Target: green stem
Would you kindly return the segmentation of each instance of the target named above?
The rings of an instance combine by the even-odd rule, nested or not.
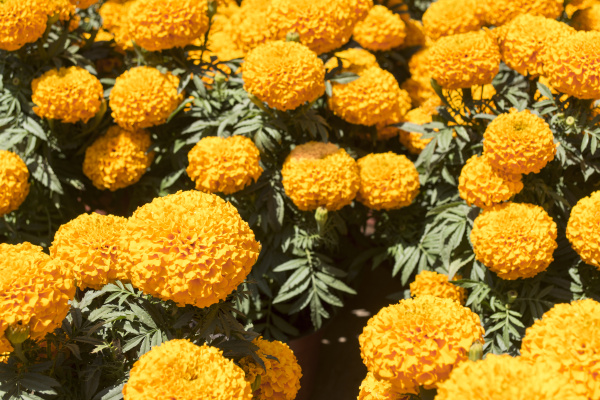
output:
[[[435,389],[425,389],[421,388],[420,391],[420,396],[421,400],[434,400],[437,394],[437,390]]]
[[[23,352],[22,347],[22,343],[16,343],[18,344],[13,344],[14,352],[15,354],[23,363],[28,364],[28,361]]]

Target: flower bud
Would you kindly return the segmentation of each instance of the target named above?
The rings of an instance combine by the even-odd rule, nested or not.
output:
[[[469,360],[473,361],[477,361],[482,359],[483,353],[483,344],[481,341],[477,340],[471,346],[469,350]]]
[[[288,32],[286,36],[286,41],[289,42],[296,42],[300,43],[300,35],[296,32]]]
[[[6,330],[5,335],[8,340],[14,345],[18,345],[24,342],[29,338],[30,334],[30,330],[29,325],[23,325],[19,324],[17,325],[11,326]]]
[[[318,225],[318,229],[321,234],[324,230],[328,217],[328,211],[325,207],[321,206],[316,209],[315,214],[315,219]]]

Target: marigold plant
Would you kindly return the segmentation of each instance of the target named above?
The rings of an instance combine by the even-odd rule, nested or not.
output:
[[[29,173],[27,166],[17,154],[4,150],[0,150],[0,216],[11,212],[19,208],[28,195],[30,190]]]
[[[452,299],[462,305],[464,305],[466,298],[466,291],[464,288],[457,286],[450,282],[447,275],[442,274],[432,271],[424,270],[417,274],[414,281],[410,285],[410,292],[412,297],[416,297],[424,295],[431,295],[435,297]]]
[[[600,191],[596,191],[589,196],[583,198],[572,208],[566,231],[566,235],[573,248],[580,256],[582,260],[586,263],[600,268],[600,229],[597,228],[600,226]]]
[[[42,0],[5,0],[0,3],[0,50],[6,50],[11,51],[18,50],[26,44],[37,41],[43,34],[46,29],[47,17],[46,9]]]
[[[357,42],[364,48],[369,50],[380,51],[390,50],[394,48],[402,45],[407,34],[406,26],[398,14],[395,14],[384,6],[376,5],[369,12],[366,18],[355,25],[353,32],[353,39]]]
[[[410,400],[410,395],[399,394],[395,392],[390,382],[386,380],[380,380],[376,378],[372,372],[368,372],[367,375],[360,385],[358,400]]]

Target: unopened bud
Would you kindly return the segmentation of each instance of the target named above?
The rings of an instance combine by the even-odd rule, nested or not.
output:
[[[286,36],[286,41],[289,42],[300,42],[300,38],[299,33],[295,32],[288,32]]]
[[[323,233],[328,217],[328,212],[326,208],[321,206],[315,211],[315,219],[317,223],[319,232]]]
[[[214,79],[215,81],[215,83],[220,84],[224,83],[226,80],[226,76],[221,73],[217,73]]]
[[[208,5],[208,9],[207,14],[209,18],[215,17],[213,16],[216,15],[217,11],[217,2],[213,0],[209,0]]]
[[[483,344],[481,341],[477,340],[471,346],[469,350],[469,360],[473,361],[477,361],[482,359],[483,355]]]
[[[566,118],[565,123],[568,125],[574,125],[576,121],[574,117],[570,116]]]
[[[12,81],[13,85],[18,86],[19,86],[21,82],[19,78],[16,77],[12,79]]]
[[[518,297],[518,292],[514,290],[511,290],[507,292],[507,296],[508,304],[512,304]]]
[[[254,381],[252,382],[251,387],[253,393],[259,390],[260,389],[261,381],[261,374],[257,375]]]
[[[20,325],[9,326],[5,333],[6,338],[14,345],[18,345],[23,343],[29,338],[30,334],[30,330],[29,325],[22,325],[18,324]]]

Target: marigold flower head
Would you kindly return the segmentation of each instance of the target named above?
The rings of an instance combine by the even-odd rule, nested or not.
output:
[[[414,124],[423,125],[433,121],[433,115],[437,115],[437,107],[442,105],[440,99],[435,95],[420,106],[408,112],[403,119],[404,122],[409,122]],[[423,134],[419,132],[410,132],[399,129],[399,141],[413,154],[420,154],[431,140],[431,138],[424,139],[422,138]]]
[[[420,186],[419,175],[413,163],[403,155],[387,152],[388,153],[370,154],[357,160],[360,176],[360,188],[356,199],[371,209],[380,210],[398,209],[410,205],[419,193]]]
[[[171,399],[185,400],[208,399],[252,400],[251,386],[244,379],[244,371],[232,361],[224,357],[221,350],[207,345],[198,346],[185,339],[175,339],[154,347],[136,361],[131,371],[129,380],[123,389],[124,400]]]
[[[575,13],[571,22],[572,26],[577,30],[582,31],[600,31],[600,2],[585,9],[579,11]]]
[[[520,278],[530,278],[545,270],[553,260],[553,253],[556,248],[557,228],[556,224],[543,208],[535,205],[508,202],[485,209],[475,220],[473,229],[470,236],[476,258],[501,278],[508,280],[514,280]]]
[[[559,38],[554,42],[549,44],[546,57],[547,62],[543,66],[552,86],[560,92],[582,99],[595,99],[600,98],[600,31],[579,31],[570,35]]]
[[[524,14],[538,15],[553,19],[557,19],[562,13],[564,8],[562,0],[479,0],[478,6],[483,19],[489,25],[501,26],[510,21],[519,15]]]
[[[477,31],[482,27],[483,23],[479,14],[478,4],[477,0],[438,0],[430,5],[423,15],[423,25],[425,34],[431,39],[436,40],[442,37],[473,31]]]
[[[98,189],[114,191],[131,185],[138,182],[151,164],[154,158],[154,152],[148,152],[151,142],[150,133],[144,130],[131,131],[115,126],[111,126],[105,135],[99,138],[90,146],[86,150],[83,168],[84,173]]]
[[[40,0],[4,0],[0,2],[0,50],[14,51],[19,49],[28,43],[32,43],[38,40],[46,30],[47,14],[44,2]]]
[[[72,279],[60,260],[53,260],[43,252],[41,247],[26,242],[18,245],[0,244],[0,253],[2,257],[0,261],[0,332],[3,327],[29,327],[29,338],[36,340],[42,339],[46,334],[60,327],[70,308],[69,302],[75,296],[75,286]],[[0,339],[0,350],[11,351],[12,349],[5,350],[6,343]]]
[[[358,400],[410,400],[411,396],[409,395],[399,394],[394,391],[393,387],[389,381],[377,379],[372,372],[368,372],[359,389],[360,390]]]
[[[424,270],[417,274],[414,281],[410,285],[410,292],[412,297],[416,297],[424,295],[431,295],[435,297],[452,299],[462,305],[464,305],[466,298],[466,290],[449,282],[448,276],[432,271]],[[460,279],[458,275],[456,279]]]
[[[576,387],[564,375],[548,369],[543,363],[534,364],[520,357],[512,357],[506,354],[502,355],[488,354],[484,360],[474,362],[467,361],[459,365],[451,374],[449,379],[439,385],[436,400],[468,400],[478,398],[483,398],[491,400],[501,400],[509,398],[516,400],[549,400],[553,399],[586,400],[585,396],[577,394]]]
[[[600,338],[598,334],[600,328],[600,303],[591,299],[572,301],[570,304],[558,304],[548,311],[527,330],[522,342],[521,351],[522,356],[535,362],[546,364],[551,369],[564,373],[577,388],[578,392],[583,394],[586,399],[596,399],[600,397]]]
[[[227,138],[215,137],[206,137],[201,139],[188,154],[189,165],[186,170],[191,179],[196,183],[196,189],[211,193],[218,193],[231,194],[241,190],[259,178],[263,171],[260,165],[260,152],[251,139],[243,136],[232,136]]]
[[[394,13],[384,6],[376,5],[369,12],[366,18],[358,23],[354,26],[353,35],[354,40],[360,44],[363,48],[376,51],[381,51],[390,50],[402,45],[407,35],[406,25],[398,14]]]
[[[580,256],[585,263],[596,266],[600,269],[600,191],[596,191],[589,196],[580,199],[576,205],[572,208],[566,231],[566,235],[573,248]]]
[[[128,220],[123,229],[119,245],[123,253],[122,258],[133,285],[147,293],[165,300],[172,300],[181,306],[188,304],[200,307],[207,307],[225,298],[245,279],[258,257],[261,247],[247,223],[242,220],[235,207],[215,195],[193,190],[154,199],[151,203],[139,207]]]
[[[46,12],[49,17],[58,17],[58,20],[63,21],[69,21],[76,13],[75,5],[74,5],[68,0],[46,0]]]
[[[384,308],[371,318],[359,338],[362,359],[368,369],[377,379],[390,381],[394,390],[399,393],[417,393],[419,386],[429,389],[435,388],[439,382],[446,380],[455,366],[468,358],[468,350],[474,341],[483,341],[484,332],[477,314],[453,300],[424,295],[411,299],[403,300],[396,304]]]
[[[364,70],[370,67],[380,67],[374,55],[368,51],[360,48],[351,48],[335,53],[334,55],[325,65],[326,70],[328,71],[332,70],[338,66],[338,57],[342,62],[342,67],[343,71],[359,74]]]
[[[286,344],[279,341],[269,341],[261,338],[257,338],[252,342],[259,347],[257,354],[264,363],[265,368],[255,363],[251,357],[247,357],[241,360],[240,364],[246,375],[246,381],[251,385],[258,379],[260,379],[260,384],[253,394],[253,399],[269,399],[294,400],[300,387],[300,379],[302,376],[301,368],[293,352]]]
[[[159,51],[176,47],[184,47],[189,44],[195,39],[203,35],[208,30],[207,0],[136,0],[129,9],[127,30],[132,40],[142,48],[152,51]]]
[[[294,148],[285,161],[281,172],[283,177],[282,181],[286,194],[300,210],[307,211],[315,210],[320,207],[324,207],[330,211],[336,211],[351,203],[359,189],[360,179],[357,165],[354,159],[336,145],[331,143],[309,142]]]
[[[33,80],[31,84],[32,90],[32,101],[37,106],[32,109],[39,117],[50,119],[56,119],[66,123],[75,123],[79,121],[86,123],[100,110],[103,100],[103,87],[99,80],[85,69],[74,66],[72,67],[49,70],[40,77]]]
[[[549,126],[544,120],[527,109],[519,112],[513,109],[509,113],[501,114],[488,125],[484,134],[484,152],[490,165],[498,170],[513,174],[527,174],[533,172],[538,173],[549,162],[553,160],[556,153],[556,147],[554,143],[553,134]]]
[[[29,176],[29,172],[27,166],[18,155],[9,151],[0,150],[0,216],[7,214],[17,209],[25,200],[30,191]]]
[[[109,103],[112,112],[112,116],[117,124],[124,129],[137,130],[163,124],[183,99],[183,93],[178,94],[179,78],[169,73],[163,74],[155,68],[142,66],[130,69],[117,78],[114,86],[110,94]]]
[[[408,63],[409,70],[413,78],[418,77],[430,77],[430,69],[431,59],[430,59],[432,48],[431,46],[425,46],[413,54]]]
[[[103,28],[114,35],[114,39],[118,47],[123,50],[129,50],[134,48],[127,28],[129,11],[136,0],[121,1],[123,0],[108,0],[102,5],[98,11],[102,19]]]
[[[240,9],[230,17],[229,24],[227,30],[231,36],[232,43],[245,54],[257,46],[271,39],[271,33],[268,26],[265,23],[268,17],[268,11],[271,0],[258,0],[250,1],[244,0],[241,5]]]
[[[483,85],[491,83],[493,79],[499,70],[500,61],[500,53],[496,43],[485,31],[470,32],[443,37],[433,44],[429,56],[429,73],[443,88],[448,89],[468,88],[474,85]]]
[[[61,260],[67,269],[69,268],[79,288],[83,289],[87,288],[100,289],[106,284],[115,280],[128,278],[118,262],[119,251],[118,246],[118,237],[126,222],[126,218],[110,215],[93,214],[83,214],[60,227],[56,233],[50,249],[50,254],[52,258]]]
[[[403,18],[403,16],[408,14],[402,14],[401,17],[404,21],[406,26],[406,36],[403,43],[399,48],[406,48],[420,46],[425,46],[428,40],[425,34],[423,25],[421,21],[415,20],[408,18]]]
[[[97,0],[70,0],[71,4],[72,4],[78,8],[81,9],[86,9],[95,4],[99,1]]]
[[[284,111],[295,109],[304,103],[316,100],[325,92],[325,69],[323,63],[316,54],[304,45],[294,42],[274,41],[259,45],[246,56],[243,67],[244,89],[266,103],[271,107]]]
[[[435,91],[431,85],[431,78],[427,76],[414,76],[404,81],[401,85],[401,88],[407,92],[411,100],[411,104],[416,107],[420,106],[428,100],[433,97],[437,96]]]
[[[565,12],[569,18],[573,17],[575,12],[579,10],[583,10],[592,6],[598,3],[600,1],[598,0],[574,0],[569,2],[565,8]]]

